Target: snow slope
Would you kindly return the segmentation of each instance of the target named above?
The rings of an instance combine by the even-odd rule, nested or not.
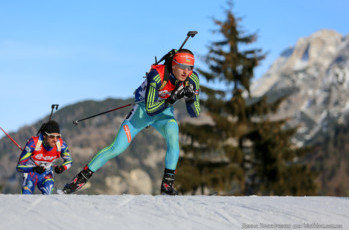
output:
[[[43,229],[83,229],[87,230],[94,229],[104,230],[109,229],[121,230],[125,229],[150,230],[159,229],[163,230],[196,229],[200,230],[211,229],[223,230],[228,229],[349,229],[349,199],[332,197],[261,197],[257,196],[241,197],[197,196],[175,196],[125,195],[53,195],[49,196],[37,195],[28,196],[18,195],[0,195],[0,230],[9,229],[13,230],[32,229],[38,230]]]

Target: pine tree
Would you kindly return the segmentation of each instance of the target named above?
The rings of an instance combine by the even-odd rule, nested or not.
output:
[[[200,76],[205,78],[208,83],[224,83],[225,89],[218,89],[207,86],[201,86],[201,104],[208,110],[207,115],[211,118],[212,122],[200,125],[187,123],[180,126],[181,133],[186,137],[182,146],[186,156],[181,157],[177,177],[180,192],[189,192],[194,193],[199,188],[203,194],[207,188],[209,193],[214,192],[221,194],[275,194],[279,195],[290,194],[313,194],[315,190],[313,181],[315,176],[306,165],[300,163],[299,159],[306,154],[309,150],[305,148],[298,149],[293,146],[290,140],[296,129],[283,130],[283,126],[286,120],[278,121],[269,121],[268,115],[277,111],[279,105],[285,98],[272,101],[265,97],[257,98],[251,98],[250,87],[251,81],[254,75],[254,69],[266,55],[261,49],[244,49],[256,41],[257,34],[246,34],[240,27],[241,19],[235,17],[232,11],[232,3],[226,13],[226,21],[213,20],[219,28],[216,32],[220,33],[224,38],[220,41],[214,42],[210,45],[208,55],[204,58],[209,70],[199,69]]]

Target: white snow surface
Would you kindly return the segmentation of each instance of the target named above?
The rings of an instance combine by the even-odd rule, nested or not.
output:
[[[229,229],[349,229],[349,199],[336,197],[281,197],[273,196],[269,197],[259,196],[177,196],[125,195],[53,195],[49,196],[39,195],[0,195],[0,229],[8,230],[51,229],[81,229],[88,230],[92,229],[139,230],[151,230],[158,229],[165,230],[195,229],[199,230],[212,229],[222,230]]]

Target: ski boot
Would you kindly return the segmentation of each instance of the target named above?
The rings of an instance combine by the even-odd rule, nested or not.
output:
[[[76,191],[81,189],[87,182],[90,177],[91,179],[91,177],[93,173],[88,167],[87,164],[82,171],[76,175],[72,181],[64,186],[63,191],[66,194],[70,194]]]
[[[161,185],[161,194],[164,195],[178,195],[178,192],[174,189],[173,185],[175,180],[175,170],[173,170],[165,169],[165,170]]]

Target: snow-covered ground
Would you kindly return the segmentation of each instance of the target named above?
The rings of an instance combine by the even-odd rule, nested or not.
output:
[[[37,195],[28,196],[18,195],[0,195],[0,230],[6,230],[51,229],[74,230],[78,229],[121,230],[151,230],[158,229],[165,230],[195,229],[199,230],[212,229],[222,230],[229,229],[349,229],[349,199],[332,197],[262,197],[258,196],[240,197],[198,196],[174,196],[126,195],[53,195],[49,196]]]

